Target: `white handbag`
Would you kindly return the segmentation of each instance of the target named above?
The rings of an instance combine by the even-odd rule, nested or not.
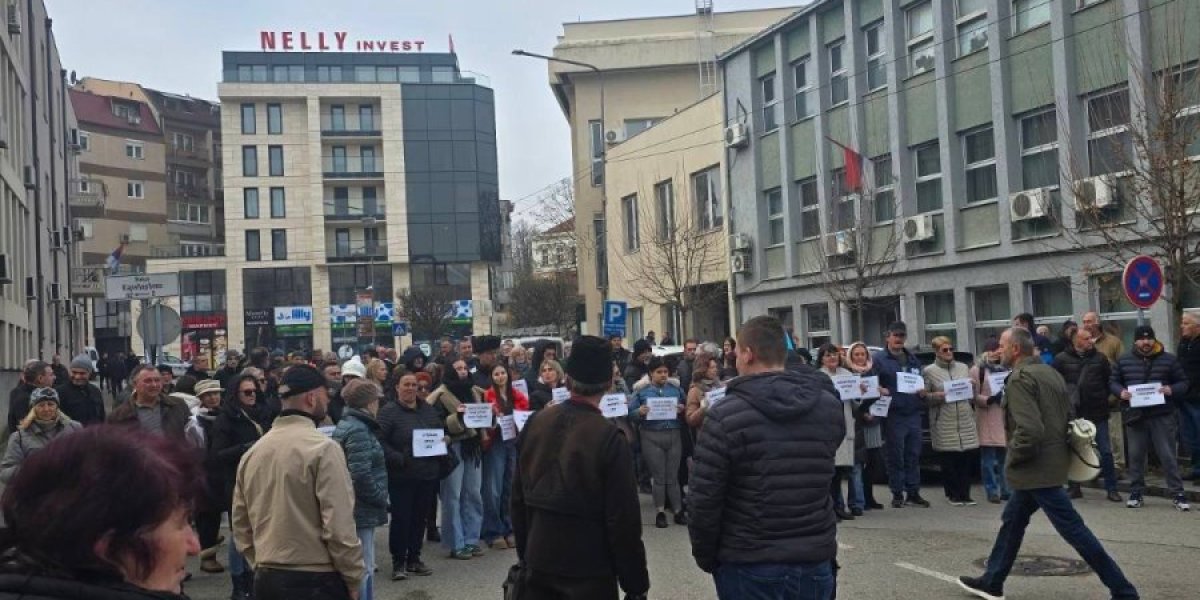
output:
[[[1068,444],[1071,454],[1068,472],[1068,481],[1080,483],[1088,482],[1096,478],[1100,473],[1100,457],[1095,443],[1096,427],[1092,422],[1081,418],[1069,422],[1067,430]]]

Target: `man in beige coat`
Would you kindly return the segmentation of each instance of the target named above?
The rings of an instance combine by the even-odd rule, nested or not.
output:
[[[325,418],[329,399],[324,377],[315,367],[299,364],[288,369],[279,388],[283,409],[270,430],[245,453],[238,467],[231,516],[235,545],[255,570],[254,597],[258,600],[289,600],[295,597],[335,600],[357,599],[359,584],[365,575],[363,553],[353,519],[354,495],[345,456],[338,444],[315,428]]]

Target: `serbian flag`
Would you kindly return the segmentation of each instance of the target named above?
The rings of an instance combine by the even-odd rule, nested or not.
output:
[[[123,241],[106,259],[106,266],[108,267],[110,274],[115,275],[117,274],[120,264],[121,258],[126,245]]]
[[[845,170],[846,192],[861,191],[863,186],[863,156],[849,147],[836,141],[832,138],[826,137],[828,141],[837,146],[843,151]]]
[[[455,54],[455,48],[453,39],[452,34],[448,34],[449,42],[449,53],[451,54]]]

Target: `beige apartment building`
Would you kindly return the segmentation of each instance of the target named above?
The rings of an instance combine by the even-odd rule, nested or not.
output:
[[[602,298],[635,301],[634,297],[617,298],[615,282],[627,279],[628,274],[620,271],[623,262],[609,255],[614,243],[604,243],[606,217],[620,198],[605,182],[605,156],[653,125],[682,111],[719,90],[720,82],[715,57],[796,11],[792,8],[713,13],[710,2],[697,2],[697,12],[689,15],[588,22],[566,23],[553,51],[553,57],[588,64],[599,70],[553,61],[549,63],[550,86],[570,126],[575,188],[576,236],[580,243],[579,285],[587,307],[583,332],[598,333]],[[663,322],[660,309],[642,313],[643,324]],[[617,235],[616,228],[609,224],[607,238]],[[712,124],[722,122],[718,114]],[[660,168],[656,160],[650,167]]]

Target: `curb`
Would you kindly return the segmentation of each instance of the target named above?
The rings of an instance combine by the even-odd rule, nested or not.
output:
[[[1168,493],[1166,486],[1162,483],[1156,481],[1146,483],[1143,490],[1144,496],[1153,496],[1167,498],[1171,497]],[[1195,486],[1192,482],[1185,480],[1183,493],[1191,503],[1200,503],[1200,487]],[[1099,477],[1089,482],[1081,484],[1081,487],[1091,489],[1104,490],[1103,477]],[[1131,484],[1126,481],[1118,481],[1117,486],[1118,491],[1127,495],[1130,490]]]

